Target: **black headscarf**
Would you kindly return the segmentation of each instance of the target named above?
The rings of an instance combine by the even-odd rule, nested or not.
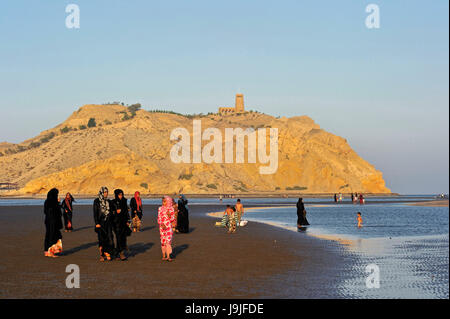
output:
[[[47,198],[44,203],[44,207],[46,208],[51,207],[56,207],[59,205],[58,196],[59,192],[58,189],[54,188],[52,188],[47,194]]]
[[[123,191],[121,189],[118,189],[114,190],[115,199],[118,201],[120,201],[118,195],[119,197],[120,192],[121,193],[123,194]],[[123,195],[122,200],[124,197],[124,195]]]

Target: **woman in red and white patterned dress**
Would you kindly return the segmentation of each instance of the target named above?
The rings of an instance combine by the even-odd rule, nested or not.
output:
[[[173,232],[172,224],[174,220],[174,211],[172,198],[168,196],[164,196],[162,201],[162,205],[158,209],[158,221],[160,233],[161,246],[162,254],[162,260],[172,261],[170,255],[172,252],[172,246],[171,248]]]

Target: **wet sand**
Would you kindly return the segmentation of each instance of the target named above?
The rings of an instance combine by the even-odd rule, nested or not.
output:
[[[414,206],[418,206],[435,207],[448,207],[449,205],[449,200],[433,200],[435,201],[419,202],[410,204],[410,205]]]
[[[318,239],[305,234],[288,231],[264,224],[251,222],[233,234],[227,234],[224,228],[214,227],[215,219],[205,213],[217,211],[217,206],[199,205],[191,206],[190,217],[191,232],[187,234],[175,234],[173,243],[175,259],[172,263],[161,261],[159,233],[156,223],[156,206],[145,205],[143,232],[133,234],[128,239],[129,261],[98,262],[97,234],[93,231],[92,206],[75,206],[73,223],[76,231],[63,234],[64,254],[58,258],[48,258],[43,256],[44,225],[42,207],[32,206],[0,207],[0,246],[3,256],[0,266],[0,298],[241,298],[336,298],[345,297],[338,288],[341,282],[347,280],[353,262],[344,252],[345,248],[336,242]],[[79,289],[69,289],[65,287],[66,266],[70,264],[76,264],[80,267],[81,281]]]

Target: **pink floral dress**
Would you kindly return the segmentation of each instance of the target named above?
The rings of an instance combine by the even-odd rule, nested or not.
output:
[[[159,226],[160,234],[161,246],[170,245],[171,246],[173,233],[172,224],[174,220],[174,210],[172,206],[162,206],[158,208],[158,219],[157,219]],[[163,225],[167,226],[165,230],[163,230],[162,225]]]

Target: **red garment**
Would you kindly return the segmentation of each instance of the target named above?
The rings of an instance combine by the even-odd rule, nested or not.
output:
[[[138,211],[141,211],[142,209],[142,204],[139,191],[136,191],[134,195],[134,197],[136,201]]]
[[[70,211],[72,211],[72,208],[70,203],[71,201],[71,197],[69,193],[67,195],[66,193],[65,202]],[[69,198],[66,196],[69,195]]]
[[[157,219],[159,226],[160,234],[161,246],[170,245],[171,245],[172,239],[173,234],[172,223],[174,220],[174,210],[172,206],[166,205],[167,206],[162,206],[158,208],[158,219]],[[165,225],[166,229],[164,230],[161,225]]]

